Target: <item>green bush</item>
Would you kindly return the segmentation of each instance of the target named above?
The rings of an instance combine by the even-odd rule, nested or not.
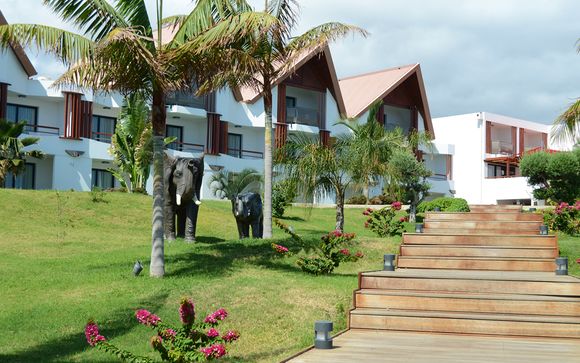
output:
[[[382,194],[374,197],[370,199],[369,203],[372,205],[388,205],[398,200],[394,197],[386,194]]]
[[[380,237],[395,236],[401,236],[404,230],[404,222],[407,221],[407,217],[397,217],[396,213],[400,210],[402,206],[400,202],[394,202],[390,206],[377,210],[373,210],[369,208],[363,212],[363,215],[370,217],[365,221],[364,226],[374,232]]]
[[[288,181],[284,180],[285,181],[278,182],[273,186],[272,195],[272,211],[273,217],[278,218],[282,218],[286,209],[296,197],[295,187]]]
[[[567,203],[563,202],[556,206],[555,210],[544,210],[543,212],[544,222],[550,230],[559,231],[572,235],[580,235],[580,199],[574,205],[570,205]]]
[[[352,245],[355,237],[355,233],[344,233],[336,230],[322,236],[320,245],[318,247],[319,252],[317,256],[305,257],[299,258],[296,262],[303,272],[315,275],[331,274],[335,268],[339,266],[341,262],[356,262],[365,255],[359,251],[353,254],[348,247]]]
[[[450,212],[469,212],[470,210],[468,204],[466,200],[461,198],[443,197],[439,197],[441,198],[436,198],[431,201],[427,201],[420,203],[417,209],[417,212],[422,213],[429,211],[433,211],[435,208],[439,207],[441,211]]]
[[[351,197],[346,200],[346,204],[358,205],[362,205],[366,204],[366,197],[363,195],[356,195]]]

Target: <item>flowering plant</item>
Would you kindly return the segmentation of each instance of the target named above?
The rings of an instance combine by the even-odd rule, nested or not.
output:
[[[297,263],[301,268],[305,272],[316,275],[332,273],[335,268],[339,266],[341,262],[355,262],[364,257],[363,253],[359,251],[353,254],[347,246],[352,245],[355,237],[355,233],[344,233],[338,230],[335,230],[321,237],[321,242],[318,247],[319,255],[315,257],[302,257],[297,260]]]
[[[401,209],[402,205],[401,202],[393,202],[390,207],[386,207],[378,210],[374,210],[370,208],[366,209],[362,214],[369,217],[365,223],[364,226],[372,231],[381,237],[402,235],[404,228],[404,222],[408,221],[408,217],[404,217],[396,218],[396,212]]]
[[[573,206],[565,202],[559,203],[554,210],[544,210],[543,215],[545,224],[552,230],[561,231],[571,235],[576,235],[580,234],[580,199]]]
[[[273,220],[276,226],[289,235],[293,239],[298,242],[302,243],[303,242],[301,237],[296,233],[292,227],[275,218],[274,220]]]
[[[191,299],[183,298],[180,303],[179,312],[182,327],[174,327],[162,321],[160,317],[144,309],[139,310],[134,314],[138,322],[153,329],[156,333],[150,340],[151,346],[160,354],[162,361],[175,362],[200,362],[223,357],[227,352],[225,345],[239,339],[239,333],[232,330],[222,334],[216,329],[220,321],[224,320],[228,315],[225,309],[220,309],[210,314],[201,322],[195,323],[195,307]],[[109,343],[104,336],[100,335],[97,324],[92,320],[85,326],[85,336],[89,345],[105,351],[115,355],[123,361],[132,362],[154,362],[151,359],[134,355],[128,351],[122,350]]]
[[[291,255],[288,248],[284,246],[278,244],[272,243],[272,247],[278,254],[283,255]]]

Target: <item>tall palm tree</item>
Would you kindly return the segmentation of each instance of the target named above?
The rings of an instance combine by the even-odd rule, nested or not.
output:
[[[163,230],[163,143],[166,119],[165,96],[170,91],[190,89],[197,74],[208,70],[207,65],[220,62],[211,58],[204,58],[194,50],[199,46],[201,38],[206,48],[225,46],[253,31],[267,29],[278,21],[268,14],[251,12],[248,4],[243,0],[196,0],[196,6],[189,15],[179,18],[163,18],[163,0],[156,0],[156,12],[152,18],[147,10],[145,0],[115,0],[111,2],[103,0],[44,0],[43,3],[64,20],[74,25],[82,31],[83,35],[53,27],[34,24],[16,24],[0,26],[0,45],[6,47],[12,42],[18,42],[25,46],[35,46],[54,55],[70,68],[54,82],[55,87],[70,85],[85,89],[126,94],[140,92],[151,100],[154,154],[152,246],[150,276],[161,277],[165,274]],[[179,27],[172,39],[164,40],[161,24],[178,23]],[[152,20],[159,25],[155,32]]]
[[[3,187],[7,173],[10,172],[17,175],[24,171],[26,157],[43,158],[43,153],[37,150],[23,151],[25,147],[33,145],[37,143],[39,139],[34,137],[29,137],[19,138],[28,122],[24,121],[14,123],[0,118],[0,187]]]
[[[330,22],[315,27],[298,36],[292,36],[292,32],[296,27],[299,14],[299,8],[297,0],[265,0],[263,13],[269,14],[277,20],[276,25],[267,24],[261,29],[252,33],[248,33],[243,42],[239,42],[236,47],[198,47],[197,52],[209,52],[219,59],[225,59],[230,63],[229,70],[215,76],[202,78],[201,89],[203,91],[219,88],[226,84],[233,88],[249,87],[259,92],[263,97],[265,117],[264,180],[264,238],[272,238],[272,105],[273,101],[272,90],[278,77],[294,69],[297,59],[306,52],[320,49],[328,43],[351,33],[356,33],[366,36],[367,32],[361,28],[336,22]],[[216,72],[209,72],[212,76]]]

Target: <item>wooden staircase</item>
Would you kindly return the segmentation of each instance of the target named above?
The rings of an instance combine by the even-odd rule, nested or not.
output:
[[[516,336],[580,339],[580,280],[569,276],[556,276],[554,259],[559,255],[556,236],[539,236],[539,227],[542,223],[541,215],[521,212],[518,206],[471,206],[471,213],[426,213],[424,234],[404,234],[398,261],[398,269],[392,272],[384,271],[361,273],[359,277],[359,289],[354,292],[354,309],[350,311],[349,324],[350,329],[360,329]]]

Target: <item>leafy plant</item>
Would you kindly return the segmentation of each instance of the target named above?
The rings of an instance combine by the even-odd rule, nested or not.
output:
[[[316,275],[329,274],[333,272],[335,268],[339,266],[341,262],[354,262],[365,256],[360,251],[353,254],[347,247],[353,244],[353,240],[355,237],[355,233],[343,233],[339,230],[335,230],[321,237],[321,242],[318,247],[319,252],[318,256],[304,257],[299,258],[296,262],[304,272]]]
[[[195,307],[191,299],[183,298],[180,303],[179,311],[181,327],[172,326],[164,322],[156,315],[144,309],[136,311],[135,315],[138,322],[152,329],[156,333],[150,340],[151,345],[159,354],[163,361],[184,363],[193,362],[200,362],[220,358],[227,354],[226,344],[231,343],[239,338],[239,333],[231,330],[221,335],[216,328],[228,315],[225,309],[220,309],[209,315],[201,322],[195,323]],[[99,329],[96,323],[91,319],[85,327],[85,335],[88,344],[116,356],[122,361],[131,362],[154,362],[151,359],[134,355],[128,351],[120,349],[108,342],[104,336],[99,334]]]
[[[398,200],[398,198],[387,194],[381,194],[370,199],[369,203],[372,205],[384,205],[391,204],[396,201]]]
[[[367,203],[367,198],[363,195],[356,195],[351,197],[346,200],[346,204],[357,205],[363,205]]]
[[[462,198],[443,197],[439,197],[434,199],[430,201],[425,201],[420,203],[417,208],[417,212],[422,213],[435,210],[435,208],[439,208],[441,211],[448,212],[469,212],[470,210],[469,206],[466,200]]]
[[[274,184],[273,190],[272,201],[272,213],[275,218],[282,218],[284,214],[286,207],[290,206],[292,201],[296,198],[296,189],[294,185],[288,180],[284,180]]]
[[[274,221],[275,225],[279,227],[280,229],[286,233],[291,236],[291,238],[298,242],[302,244],[303,242],[302,238],[297,234],[291,226],[289,226],[282,222],[278,219],[274,219]]]
[[[396,215],[403,205],[399,202],[394,202],[392,205],[378,210],[374,210],[369,208],[363,212],[363,215],[370,217],[365,221],[364,226],[374,232],[380,237],[395,236],[401,236],[404,230],[404,223],[407,219],[404,217],[397,217]]]
[[[24,121],[14,123],[0,118],[0,187],[3,187],[7,172],[12,172],[14,176],[24,172],[26,157],[43,158],[43,153],[37,150],[25,151],[23,149],[28,146],[34,145],[38,142],[39,138],[30,137],[20,138],[27,123]]]
[[[547,209],[543,211],[543,216],[545,224],[547,225],[549,229],[566,233],[570,235],[580,235],[580,200],[577,200],[573,206],[565,202],[560,203],[554,210],[549,210]]]
[[[209,185],[213,195],[221,199],[225,199],[234,200],[235,195],[247,192],[251,192],[260,193],[262,182],[262,175],[254,169],[247,168],[238,173],[230,172],[224,169],[212,175],[209,181]]]
[[[431,176],[431,172],[425,167],[424,163],[418,161],[412,153],[406,150],[395,151],[390,162],[391,174],[396,183],[400,186],[404,196],[403,201],[409,204],[409,221],[414,223],[416,219],[416,210],[419,203],[426,197],[431,186],[427,181],[427,177]]]
[[[104,191],[99,187],[93,187],[91,191],[90,192],[91,201],[94,203],[99,203],[106,202],[105,195],[105,191]]]

